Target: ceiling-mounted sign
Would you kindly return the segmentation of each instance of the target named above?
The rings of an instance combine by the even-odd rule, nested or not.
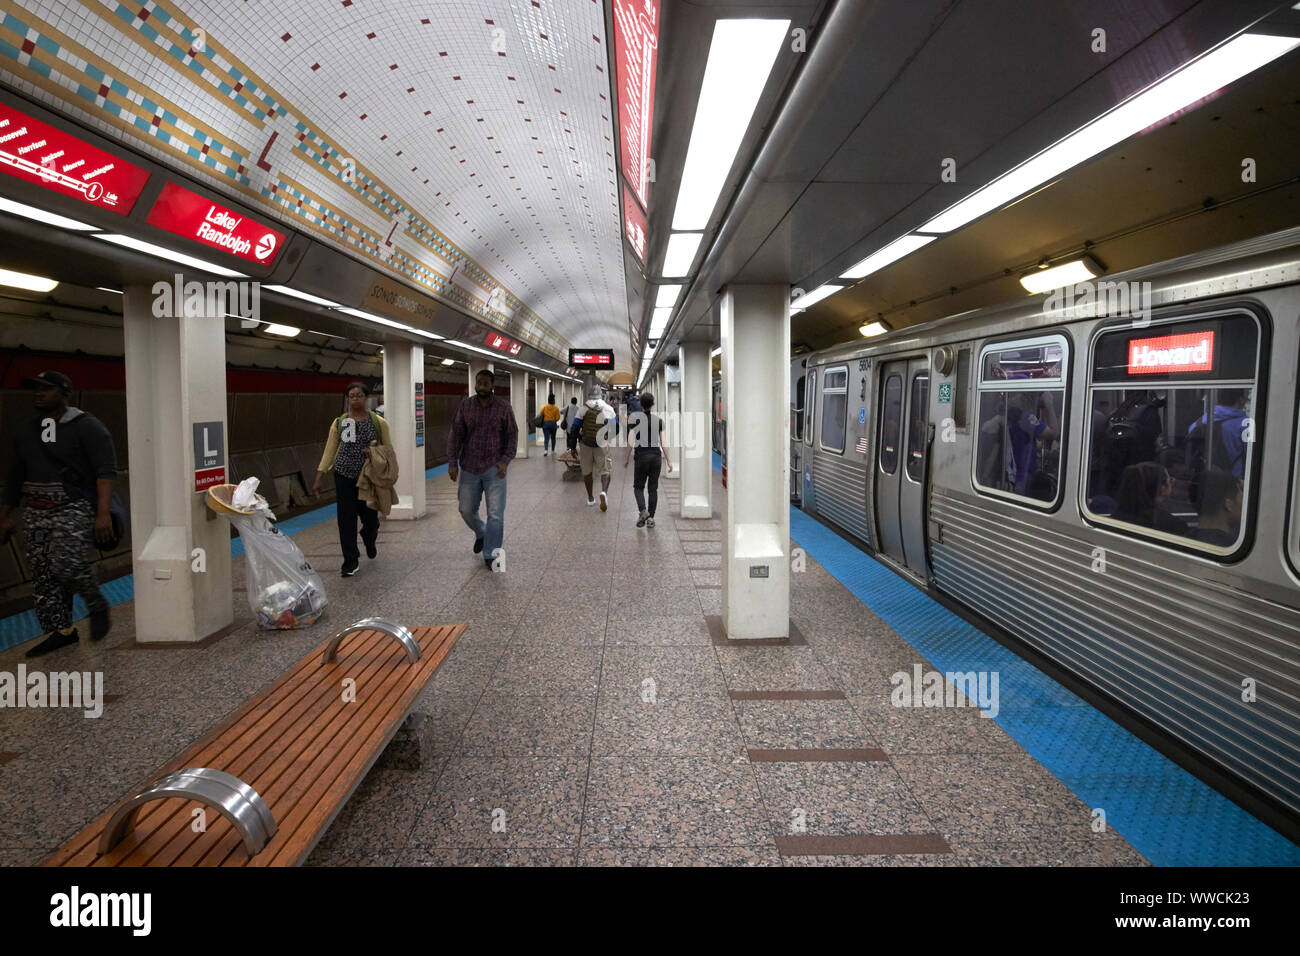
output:
[[[583,350],[569,349],[569,364],[576,368],[614,368],[614,351],[610,349],[591,349]]]
[[[0,103],[0,169],[15,177],[76,199],[93,206],[126,215],[130,213],[149,178],[149,172],[8,106]]]
[[[522,350],[522,345],[498,333],[493,332],[489,332],[484,340],[484,344],[488,347],[510,355],[516,355]]]
[[[659,5],[658,0],[613,0],[615,64],[619,116],[620,156],[623,172],[643,208],[648,208],[648,193],[651,126],[653,119],[655,70]]]
[[[287,241],[287,235],[249,217],[231,210],[173,182],[166,182],[147,218],[147,224],[266,267],[273,265]]]
[[[647,220],[645,215],[634,199],[629,188],[625,184],[623,188],[624,220],[625,235],[639,261],[644,265],[645,259],[647,224]]]

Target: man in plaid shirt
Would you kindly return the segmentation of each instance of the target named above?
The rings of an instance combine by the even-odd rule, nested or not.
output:
[[[506,499],[506,470],[517,452],[518,430],[509,401],[493,395],[494,375],[490,370],[482,370],[475,376],[475,395],[464,399],[457,410],[447,438],[448,477],[458,483],[459,513],[475,535],[474,554],[484,553],[485,568],[493,570],[494,559],[500,555]],[[486,526],[479,513],[480,499],[486,496],[487,519]]]

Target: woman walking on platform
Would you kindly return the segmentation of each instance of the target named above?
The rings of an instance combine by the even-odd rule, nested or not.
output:
[[[359,565],[359,550],[357,546],[357,521],[360,517],[362,541],[365,545],[368,558],[375,558],[380,514],[358,499],[357,482],[369,451],[371,441],[378,440],[381,445],[392,445],[387,421],[365,408],[368,391],[362,382],[354,382],[349,385],[346,392],[348,411],[332,422],[326,446],[313,486],[313,494],[319,495],[322,477],[332,469],[336,492],[337,523],[343,558],[341,577],[350,577],[357,572]]]
[[[539,410],[543,418],[544,446],[544,457],[550,452],[556,451],[556,437],[558,425],[562,414],[560,410],[555,404],[555,395],[551,393],[548,397],[548,403]]]

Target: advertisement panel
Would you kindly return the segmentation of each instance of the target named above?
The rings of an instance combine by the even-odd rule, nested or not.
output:
[[[616,84],[619,116],[620,158],[623,172],[643,208],[648,208],[649,164],[653,115],[659,5],[658,0],[613,0],[613,10]]]

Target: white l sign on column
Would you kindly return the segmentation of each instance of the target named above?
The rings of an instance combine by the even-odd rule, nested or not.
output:
[[[193,443],[196,492],[204,491],[210,486],[226,483],[225,471],[224,438],[222,423],[218,421],[193,423]]]

